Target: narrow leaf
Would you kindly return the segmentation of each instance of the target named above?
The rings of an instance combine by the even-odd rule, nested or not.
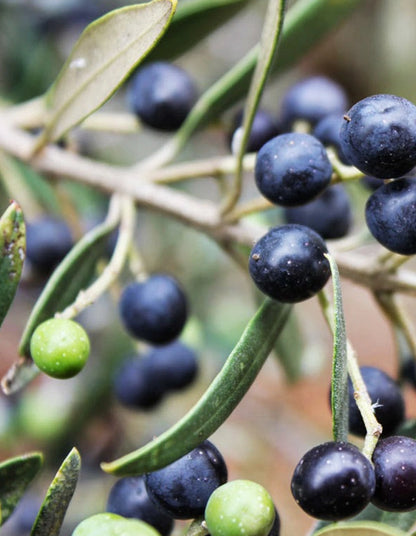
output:
[[[249,0],[189,0],[186,2],[180,2],[170,25],[163,38],[152,51],[146,59],[146,61],[151,61],[173,59],[188,51],[192,47],[209,35],[217,28],[225,24],[236,14],[248,4]]]
[[[51,484],[48,490],[32,529],[31,536],[59,536],[64,517],[75,490],[81,466],[81,459],[79,453],[76,448],[73,448],[64,461]]]
[[[0,151],[0,173],[2,186],[7,193],[5,198],[16,199],[25,214],[36,214],[40,210],[36,200],[37,196],[28,185],[23,169],[28,169],[28,166],[21,164],[15,159],[10,156],[10,155]]]
[[[375,521],[401,530],[408,531],[416,523],[416,511],[402,512],[389,512],[382,510],[371,503],[356,516],[349,521],[356,523],[366,521],[364,522]],[[317,525],[317,529],[331,525],[331,523],[321,521]]]
[[[278,53],[279,57],[272,67],[272,73],[277,74],[289,68],[318,42],[356,9],[361,4],[360,0],[339,0],[335,2],[331,0],[299,0],[288,10],[282,32],[282,37]],[[177,133],[175,139],[179,148],[183,146],[195,130],[203,126],[216,117],[246,95],[248,90],[259,53],[259,46],[257,45],[250,50],[240,61],[202,95]]]
[[[306,352],[306,348],[304,342],[303,337],[295,311],[293,309],[286,323],[285,328],[278,338],[274,347],[276,357],[285,372],[286,378],[289,383],[294,383],[300,378],[302,371],[302,360],[307,357]]]
[[[271,351],[276,339],[283,328],[290,310],[289,306],[267,298],[249,323],[236,346],[226,361],[223,367],[199,401],[181,420],[160,436],[145,446],[110,463],[103,463],[102,467],[104,471],[120,476],[143,473],[156,470],[174,461],[191,450],[208,437],[225,421],[241,400],[253,382]]]
[[[30,357],[19,357],[8,370],[1,380],[1,388],[6,395],[10,395],[18,391],[33,380],[39,373],[39,370]]]
[[[340,522],[329,526],[317,532],[314,532],[314,536],[406,536],[406,533],[400,530],[381,523],[369,521],[360,521],[358,522]]]
[[[43,458],[41,453],[35,452],[8,459],[0,463],[0,496],[1,518],[2,525],[9,517],[29,485],[42,466]]]
[[[26,242],[25,225],[22,212],[18,204],[13,201],[9,206],[0,219],[0,325],[1,325],[13,300],[21,275],[25,254]]]
[[[234,183],[229,196],[223,209],[226,212],[234,206],[240,196],[242,184],[243,160],[253,122],[272,62],[274,58],[281,33],[286,3],[286,0],[269,0],[268,7],[265,16],[265,21],[259,46],[258,58],[256,64],[245,105],[243,123],[240,131],[241,133],[240,142],[238,145],[236,167]]]
[[[23,184],[31,198],[31,202],[33,205],[33,198],[46,211],[51,214],[61,215],[60,210],[60,205],[58,197],[54,188],[50,181],[38,174],[34,168],[18,160],[14,160],[14,164],[20,180]],[[26,205],[22,205],[24,209]]]
[[[40,323],[51,317],[58,311],[62,310],[68,305],[72,303],[78,294],[93,278],[98,260],[102,257],[107,246],[109,236],[116,226],[117,221],[104,221],[82,237],[67,255],[55,270],[37,301],[30,315],[20,342],[19,349],[20,354],[30,358],[30,339],[33,332]]]
[[[47,95],[47,103],[50,110],[50,115],[38,146],[58,139],[67,131],[84,119],[103,104],[116,90],[132,70],[155,45],[161,37],[169,24],[176,7],[177,0],[154,0],[148,3],[129,6],[114,10],[93,22],[85,29],[72,51],[56,81]]]
[[[416,419],[406,419],[399,427],[396,433],[396,435],[402,435],[416,439]]]
[[[33,308],[22,335],[19,347],[19,352],[22,357],[13,365],[2,379],[1,384],[3,391],[8,394],[18,391],[34,378],[39,372],[32,360],[30,354],[30,339],[33,332],[40,323],[49,318],[53,317],[56,312],[62,310],[74,301],[79,292],[89,284],[95,274],[97,263],[105,251],[110,233],[114,230],[118,220],[114,219],[110,221],[105,221],[86,234],[72,249],[55,270]]]
[[[414,510],[407,512],[392,512],[382,511],[382,514],[380,520],[382,522],[393,527],[407,531],[411,529],[415,525],[416,521],[416,512]]]
[[[333,425],[333,436],[335,441],[347,441],[348,433],[348,382],[347,359],[347,343],[344,314],[343,309],[341,287],[338,269],[335,261],[330,254],[326,255],[330,263],[333,284],[334,304],[334,335],[331,388],[331,402]]]

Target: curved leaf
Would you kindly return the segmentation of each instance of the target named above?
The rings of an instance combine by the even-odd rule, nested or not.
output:
[[[38,452],[33,452],[6,460],[0,464],[0,496],[1,520],[0,525],[6,521],[12,513],[17,504],[29,485],[40,469],[43,462],[43,458],[42,454]]]
[[[302,359],[307,357],[305,349],[304,338],[303,334],[300,329],[299,322],[294,310],[292,310],[285,325],[285,329],[278,338],[274,346],[275,355],[285,373],[286,379],[289,383],[294,383],[302,376]]]
[[[59,198],[51,182],[41,175],[31,166],[19,160],[14,160],[13,162],[17,173],[19,174],[19,180],[23,182],[23,186],[28,189],[28,195],[43,207],[45,211],[49,212],[51,214],[61,215]]]
[[[81,459],[79,453],[74,447],[62,464],[50,486],[31,531],[31,536],[59,536],[60,531],[65,514],[76,487],[81,465]]]
[[[276,339],[283,328],[291,307],[267,298],[247,326],[238,343],[226,361],[223,367],[199,401],[186,415],[167,431],[145,446],[110,463],[103,463],[102,467],[104,471],[120,476],[143,473],[156,470],[174,461],[191,450],[208,437],[225,421],[241,400],[253,382],[272,349]]]
[[[360,0],[299,0],[288,10],[282,31],[282,36],[278,54],[279,58],[272,66],[272,73],[276,74],[283,71],[291,66],[326,35],[348,16],[361,4]],[[246,95],[257,60],[260,46],[255,46],[231,69],[202,95],[174,138],[179,148],[183,146],[196,129],[203,126],[216,117]]]
[[[249,0],[189,0],[186,2],[180,2],[170,25],[163,38],[152,51],[146,59],[146,61],[154,61],[164,59],[172,59],[186,52],[210,34],[218,27],[224,24],[248,4]]]
[[[78,294],[93,278],[98,260],[102,257],[107,246],[108,237],[116,226],[117,220],[109,222],[105,221],[83,236],[67,255],[55,270],[37,301],[30,315],[20,342],[19,349],[20,354],[30,358],[30,339],[33,332],[40,323],[53,316],[58,311],[62,310],[68,305],[72,303]]]
[[[381,516],[380,521],[387,525],[392,526],[398,529],[401,529],[406,531],[411,529],[415,525],[416,521],[416,512],[414,510],[406,512],[391,512],[383,511]]]
[[[25,225],[23,215],[19,205],[13,201],[9,206],[0,219],[0,325],[1,325],[13,300],[21,275],[25,256],[26,240]]]
[[[177,0],[154,0],[149,3],[129,6],[114,10],[93,22],[85,29],[72,51],[56,81],[47,94],[47,102],[50,114],[39,142],[38,147],[60,138],[68,130],[80,122],[105,102],[115,91],[141,59],[153,48],[168,26],[176,8]]]
[[[357,522],[340,522],[329,526],[314,533],[314,536],[406,536],[406,533],[393,527],[381,523],[370,521],[361,521]]]
[[[80,291],[90,283],[95,273],[97,262],[103,255],[106,249],[109,236],[119,222],[116,218],[109,221],[105,221],[86,234],[72,249],[52,274],[36,303],[27,322],[20,341],[19,352],[22,357],[13,365],[2,379],[1,384],[3,390],[7,395],[15,392],[31,381],[39,372],[30,355],[30,339],[33,332],[40,323],[52,317],[58,311],[62,310],[74,301]]]
[[[367,522],[371,521],[380,523],[385,526],[387,525],[396,529],[407,531],[413,527],[416,521],[416,511],[414,510],[406,512],[390,512],[382,510],[370,502],[365,509],[351,519],[349,523]],[[317,525],[316,530],[332,525],[330,522],[320,521]],[[398,430],[397,434],[401,434],[401,430]]]
[[[227,212],[234,207],[240,196],[242,187],[243,161],[252,126],[257,109],[271,66],[273,58],[275,57],[283,23],[286,0],[269,0],[259,47],[258,57],[254,71],[244,109],[243,123],[239,132],[241,134],[236,155],[237,159],[233,186],[227,199],[223,207],[223,212]]]

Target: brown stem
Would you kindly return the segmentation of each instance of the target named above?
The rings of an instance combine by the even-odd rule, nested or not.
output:
[[[21,160],[30,164],[41,173],[47,174],[52,178],[65,178],[89,185],[110,194],[116,192],[131,196],[136,204],[174,218],[183,223],[201,231],[218,241],[229,241],[251,247],[266,231],[265,227],[242,221],[235,223],[225,223],[215,202],[198,198],[189,194],[142,179],[153,170],[138,167],[132,168],[111,165],[92,160],[67,151],[56,146],[47,146],[35,158],[31,159],[35,137],[14,127],[0,111],[0,149]],[[368,255],[351,252],[340,252],[331,251],[335,258],[342,276],[374,291],[400,292],[416,296],[416,273],[403,269],[396,273],[378,271],[369,265]]]

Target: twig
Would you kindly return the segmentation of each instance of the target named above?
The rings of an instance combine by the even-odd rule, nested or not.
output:
[[[135,218],[135,209],[131,199],[124,197],[120,199],[118,195],[116,195],[110,208],[109,218],[117,217],[114,214],[114,204],[119,202],[119,213],[121,217],[118,240],[112,257],[109,263],[95,282],[86,289],[81,291],[73,303],[64,309],[64,311],[55,314],[55,318],[63,318],[70,319],[75,317],[83,310],[96,301],[111,285],[116,280],[122,269],[126,259],[133,235]]]
[[[31,162],[30,157],[34,141],[34,136],[15,128],[7,122],[0,110],[0,148],[25,162],[29,163],[40,172],[59,178],[64,177],[96,188],[110,194],[116,192],[130,196],[141,206],[174,218],[183,223],[203,232],[217,240],[228,240],[251,247],[266,231],[265,227],[246,222],[232,223],[224,222],[215,203],[197,198],[186,193],[144,180],[147,171],[101,163],[75,154],[55,146],[48,146]],[[403,269],[396,273],[382,272],[377,273],[373,267],[369,268],[369,258],[367,254],[330,250],[335,258],[342,276],[372,290],[399,292],[416,296],[416,273]]]
[[[365,384],[362,377],[357,358],[356,353],[348,339],[347,340],[347,370],[353,386],[355,400],[363,420],[366,430],[366,434],[362,451],[364,455],[371,460],[373,452],[382,431],[382,427],[378,422],[374,414],[374,410]],[[325,292],[321,291],[318,295],[324,317],[333,335],[334,335],[335,329],[333,320],[334,316],[332,303]]]
[[[230,174],[234,171],[235,165],[235,157],[230,154],[225,156],[217,157],[172,165],[161,169],[156,169],[148,172],[146,178],[154,182],[164,184],[184,180],[201,178],[202,177],[219,177]],[[245,171],[252,171],[254,168],[256,154],[247,154],[243,161],[243,167]]]
[[[340,161],[336,152],[333,147],[328,147],[326,151],[334,171],[334,175],[332,179],[332,183],[336,183],[341,182],[357,180],[364,177],[364,173],[363,173],[353,166],[349,166],[344,164]]]
[[[406,341],[409,348],[413,355],[416,356],[416,334],[413,326],[405,312],[398,302],[396,297],[393,293],[379,292],[375,292],[374,295],[377,302],[384,313],[389,320],[403,336]]]

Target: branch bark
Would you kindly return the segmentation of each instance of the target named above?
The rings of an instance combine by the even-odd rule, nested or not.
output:
[[[131,196],[137,205],[173,218],[210,236],[215,240],[222,243],[231,242],[250,247],[266,232],[266,228],[241,221],[229,224],[222,218],[219,207],[212,201],[198,198],[187,193],[153,182],[161,179],[162,172],[135,166],[130,168],[102,163],[67,151],[57,146],[47,146],[39,154],[31,158],[36,137],[12,125],[5,115],[0,113],[0,149],[29,164],[38,171],[58,180],[63,177],[88,185],[110,194],[115,192]],[[377,271],[369,265],[369,255],[352,252],[336,252],[336,243],[331,249],[339,268],[340,275],[374,291],[389,291],[416,295],[416,273],[403,269],[398,272]],[[218,169],[218,163],[213,162],[213,168]],[[204,162],[203,167],[208,171],[209,166]]]

